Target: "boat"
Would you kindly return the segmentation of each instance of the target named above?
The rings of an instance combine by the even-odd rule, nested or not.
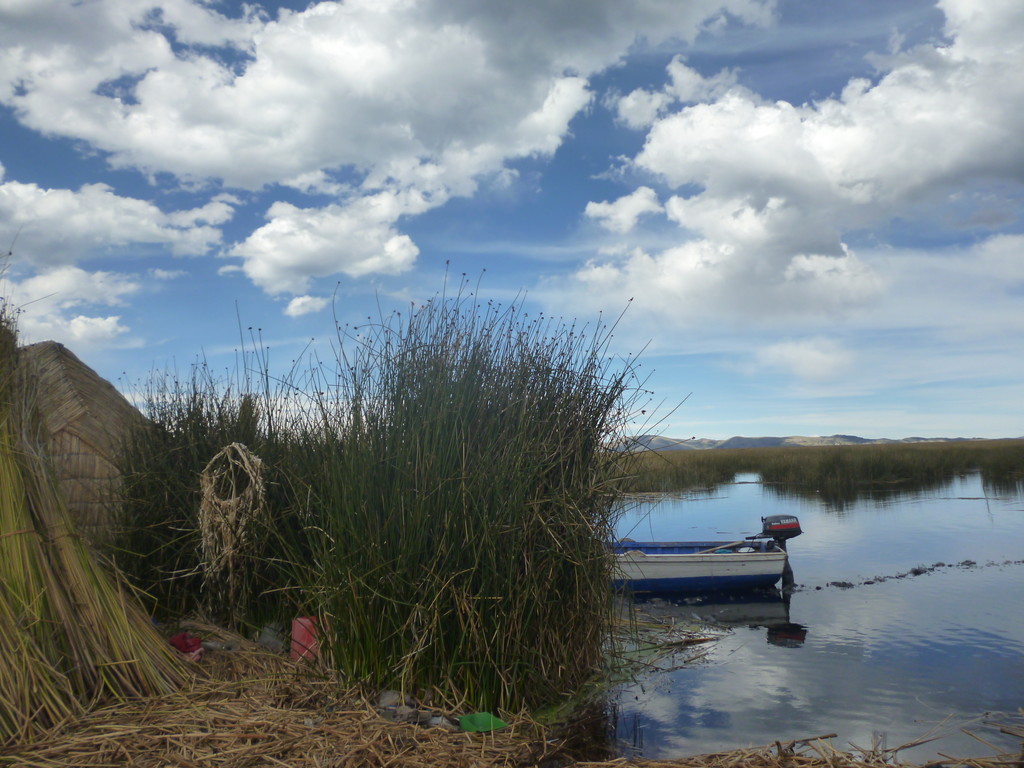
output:
[[[714,541],[666,542],[619,540],[611,546],[616,562],[615,584],[636,593],[708,592],[770,588],[780,581],[788,567],[787,540],[802,533],[798,519],[791,515],[773,515],[762,518],[762,532],[738,541]]]

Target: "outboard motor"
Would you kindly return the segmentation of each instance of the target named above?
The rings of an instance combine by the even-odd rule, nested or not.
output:
[[[792,515],[771,515],[762,517],[762,531],[758,534],[748,537],[750,539],[756,539],[771,538],[779,549],[786,550],[786,541],[802,534],[802,530],[798,518]]]
[[[762,517],[762,529],[761,533],[748,538],[771,538],[777,548],[785,552],[787,540],[803,534],[798,518],[793,515],[771,515]],[[791,592],[795,585],[793,573],[787,557],[782,576],[782,589],[784,593]]]
[[[772,515],[761,518],[763,527],[759,538],[771,538],[781,545],[784,541],[802,534],[802,530],[798,518],[792,515]]]

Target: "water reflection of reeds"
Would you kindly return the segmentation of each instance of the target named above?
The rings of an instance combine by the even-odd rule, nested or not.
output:
[[[986,489],[998,495],[1015,495],[1024,491],[1024,440],[972,440],[943,442],[824,446],[694,450],[650,452],[641,457],[640,468],[629,489],[635,492],[680,492],[695,489],[707,489],[731,482],[738,473],[757,473],[769,492],[777,496],[815,499],[834,509],[841,509],[860,500],[886,501],[940,489],[964,474],[980,473]]]
[[[937,492],[952,485],[953,478],[928,482],[910,482],[887,486],[875,486],[852,483],[839,484],[835,483],[825,485],[821,489],[798,485],[776,484],[764,484],[766,494],[782,499],[800,499],[817,501],[826,511],[841,512],[863,501],[871,502],[876,505],[887,505],[903,503],[914,499],[927,492]]]

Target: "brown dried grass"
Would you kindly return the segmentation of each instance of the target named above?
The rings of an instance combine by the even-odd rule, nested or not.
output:
[[[265,521],[268,515],[263,474],[263,461],[242,444],[235,442],[225,447],[211,459],[200,475],[201,499],[198,518],[201,540],[203,586],[208,610],[213,605],[229,606],[229,623],[236,628],[240,620],[240,606],[247,604],[253,590],[251,574],[255,558],[257,526]]]
[[[201,664],[207,675],[177,694],[104,707],[54,731],[31,745],[0,750],[0,764],[31,768],[85,768],[115,766],[209,768],[250,768],[254,766],[286,766],[290,768],[353,768],[372,765],[399,768],[491,768],[497,766],[607,768],[904,768],[895,750],[839,751],[831,745],[832,734],[808,739],[669,760],[626,758],[586,762],[574,761],[568,746],[536,723],[521,719],[499,732],[475,734],[387,722],[356,689],[346,688],[304,663],[270,653],[252,643],[209,626],[192,623],[185,628],[208,639],[227,640],[237,647],[233,651],[208,651]],[[1003,755],[997,757],[941,760],[942,768],[1020,768],[1023,756]]]
[[[345,768],[370,765],[419,767],[434,766],[466,768],[536,764],[550,748],[537,725],[523,721],[497,733],[473,734],[388,722],[354,689],[347,689],[304,663],[273,654],[234,636],[235,650],[207,652],[200,664],[209,675],[176,694],[127,702],[98,709],[28,745],[0,749],[0,764],[32,768],[79,768],[105,766],[237,768],[244,766],[288,766],[292,768]],[[208,628],[190,624],[189,629],[208,639],[213,633]]]

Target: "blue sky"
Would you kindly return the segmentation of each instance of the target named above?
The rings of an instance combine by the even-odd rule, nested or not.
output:
[[[639,350],[664,434],[677,437],[856,434],[871,437],[1024,436],[1024,233],[1021,220],[1024,156],[1024,5],[1017,0],[585,0],[537,1],[403,0],[252,4],[206,0],[0,0],[0,249],[9,251],[3,291],[18,307],[24,340],[57,339],[126,391],[156,370],[184,371],[200,357],[216,369],[233,369],[241,328],[260,328],[274,367],[287,368],[309,343],[328,344],[335,326],[426,299],[442,290],[445,272],[481,280],[481,297],[505,302],[525,294],[527,309],[587,322],[625,312],[614,342],[622,355]]]

